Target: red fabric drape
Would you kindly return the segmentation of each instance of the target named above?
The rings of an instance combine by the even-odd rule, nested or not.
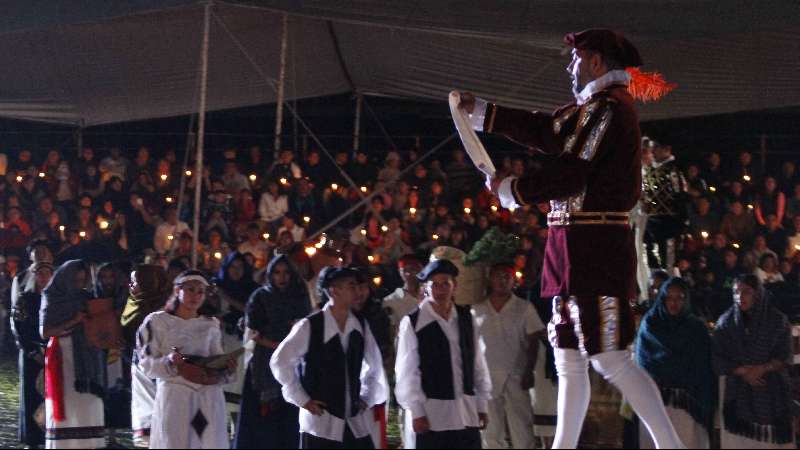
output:
[[[49,343],[46,351],[45,368],[45,381],[46,399],[51,401],[53,412],[53,416],[56,422],[62,422],[66,419],[65,415],[64,392],[63,363],[63,356],[58,337],[52,337]]]

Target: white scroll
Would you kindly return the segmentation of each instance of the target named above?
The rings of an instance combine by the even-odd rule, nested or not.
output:
[[[492,161],[473,128],[467,111],[457,108],[460,102],[460,94],[456,91],[452,91],[449,96],[449,104],[454,123],[467,153],[477,168],[492,179],[496,173],[496,169]]]

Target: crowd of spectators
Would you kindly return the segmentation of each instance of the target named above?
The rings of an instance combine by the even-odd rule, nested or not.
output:
[[[190,267],[193,245],[192,223],[196,177],[201,176],[203,186],[198,257],[200,270],[215,276],[231,253],[239,251],[259,283],[267,263],[276,252],[293,255],[305,279],[312,280],[318,267],[310,256],[338,258],[346,265],[371,267],[376,287],[387,293],[401,283],[395,269],[398,258],[413,252],[425,259],[432,248],[445,245],[466,251],[494,225],[521,237],[522,246],[515,262],[520,289],[535,298],[547,232],[547,204],[507,211],[483,188],[483,180],[460,148],[414,165],[421,152],[339,151],[330,158],[319,150],[270,152],[256,146],[247,149],[228,149],[207,160],[203,174],[194,173],[194,161],[184,166],[182,155],[173,150],[157,152],[145,147],[132,151],[113,148],[106,152],[84,148],[76,159],[56,150],[40,153],[25,150],[4,155],[5,167],[0,164],[0,291],[7,309],[10,279],[27,264],[25,248],[32,240],[47,239],[55,254],[75,255],[99,242],[118,260]],[[684,230],[675,267],[657,267],[688,280],[698,312],[712,323],[730,304],[732,278],[741,273],[754,273],[788,300],[800,289],[800,180],[794,160],[785,160],[773,170],[755,161],[749,151],[724,160],[719,153],[710,153],[701,163],[678,160],[686,179]],[[530,158],[509,156],[498,162],[501,174],[522,176]],[[369,195],[372,199],[322,234],[316,233]]]

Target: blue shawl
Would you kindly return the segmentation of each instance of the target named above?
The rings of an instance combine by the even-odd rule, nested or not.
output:
[[[692,416],[695,421],[706,429],[710,431],[717,400],[717,388],[716,377],[712,369],[711,340],[708,328],[704,321],[692,314],[688,286],[685,281],[679,278],[673,278],[666,282],[660,291],[653,306],[643,318],[637,338],[636,353],[637,364],[647,371],[658,385],[665,405],[684,410]],[[666,302],[667,295],[671,287],[678,287],[683,290],[685,297],[683,308],[678,316],[672,316],[667,309]]]

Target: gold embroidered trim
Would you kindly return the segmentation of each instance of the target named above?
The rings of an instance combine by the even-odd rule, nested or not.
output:
[[[589,161],[593,159],[606,132],[613,116],[613,110],[607,106],[600,120],[590,133],[588,138],[580,155],[582,159]]]

